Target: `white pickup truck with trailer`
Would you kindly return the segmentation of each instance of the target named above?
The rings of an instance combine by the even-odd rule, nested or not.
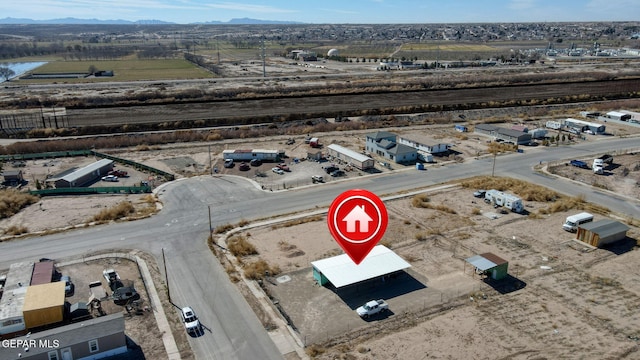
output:
[[[569,216],[566,219],[563,225],[563,230],[571,232],[576,232],[578,228],[582,224],[587,223],[593,221],[594,216],[591,213],[583,212],[578,214]]]
[[[496,207],[504,206],[506,208],[514,212],[519,213],[524,212],[524,207],[522,201],[519,197],[493,189],[486,191],[484,199],[485,202],[493,204],[495,208]]]

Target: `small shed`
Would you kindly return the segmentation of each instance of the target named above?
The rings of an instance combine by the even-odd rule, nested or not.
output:
[[[86,302],[76,302],[78,303],[71,304],[69,308],[69,319],[72,321],[76,321],[91,318],[90,308]]]
[[[52,283],[30,286],[27,289],[22,310],[25,324],[27,329],[31,329],[42,326],[58,323],[63,321],[65,298],[65,282],[54,282]]]
[[[630,228],[624,224],[614,220],[607,219],[603,219],[598,221],[583,224],[579,226],[576,235],[576,239],[577,239],[593,246],[598,247],[616,242],[626,238],[626,233]]]
[[[466,259],[466,262],[474,266],[477,272],[486,274],[495,280],[500,280],[504,278],[508,275],[508,263],[507,261],[492,253],[482,253],[484,254],[476,255]]]
[[[19,184],[23,182],[24,181],[23,172],[22,170],[6,170],[2,172],[3,180],[4,178],[4,183],[11,184]]]
[[[320,161],[323,157],[323,154],[321,150],[311,150],[307,151],[307,159],[316,161]]]

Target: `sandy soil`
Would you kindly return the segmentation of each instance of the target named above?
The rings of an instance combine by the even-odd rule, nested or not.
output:
[[[640,291],[632,265],[640,259],[635,243],[640,237],[640,229],[634,228],[628,233],[630,241],[613,248],[592,250],[571,239],[575,236],[560,229],[564,218],[576,211],[562,212],[538,219],[510,213],[495,219],[488,218],[495,210],[489,205],[472,197],[471,190],[458,188],[429,194],[430,204],[446,206],[457,213],[412,207],[411,198],[388,202],[387,207],[391,215],[389,227],[382,242],[411,263],[413,271],[423,276],[426,287],[444,292],[446,301],[426,309],[409,304],[401,309],[402,301],[395,298],[394,316],[354,328],[353,322],[345,322],[342,332],[337,334],[318,357],[324,359],[397,359],[418,358],[449,359],[472,358],[476,359],[606,358],[620,358],[637,355],[636,337],[640,335],[634,325],[640,318],[638,295]],[[309,261],[342,253],[327,231],[325,218],[292,227],[275,227],[250,230],[249,240],[257,247],[261,257],[280,267],[285,275],[295,277],[310,271]],[[465,265],[464,258],[483,252],[492,252],[508,260],[515,287],[489,287]],[[316,317],[295,325],[306,340],[328,329],[317,330],[331,309],[324,309],[322,304],[310,299],[318,307]],[[461,280],[479,283],[481,290],[455,294]],[[534,212],[548,205],[540,203],[527,203],[527,211]],[[278,297],[285,309],[295,312],[286,306],[287,298]],[[301,318],[290,312],[292,318]]]

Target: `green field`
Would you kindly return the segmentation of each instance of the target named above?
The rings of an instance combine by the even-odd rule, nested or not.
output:
[[[89,67],[93,66],[100,70],[108,71],[110,70],[114,71],[115,76],[111,77],[82,79],[43,79],[21,80],[21,82],[38,83],[57,81],[70,82],[120,81],[157,80],[186,79],[193,79],[210,78],[214,76],[210,73],[200,68],[185,60],[179,59],[155,60],[147,60],[129,59],[131,60],[99,61],[94,60],[82,61],[56,61],[50,62],[34,70],[34,73],[76,73],[88,72]]]

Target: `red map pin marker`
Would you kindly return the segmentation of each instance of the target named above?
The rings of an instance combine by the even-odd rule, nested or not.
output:
[[[372,192],[361,189],[353,189],[340,194],[332,203],[329,208],[327,221],[331,234],[345,252],[356,264],[360,264],[385,233],[388,222],[388,214],[382,200]]]

